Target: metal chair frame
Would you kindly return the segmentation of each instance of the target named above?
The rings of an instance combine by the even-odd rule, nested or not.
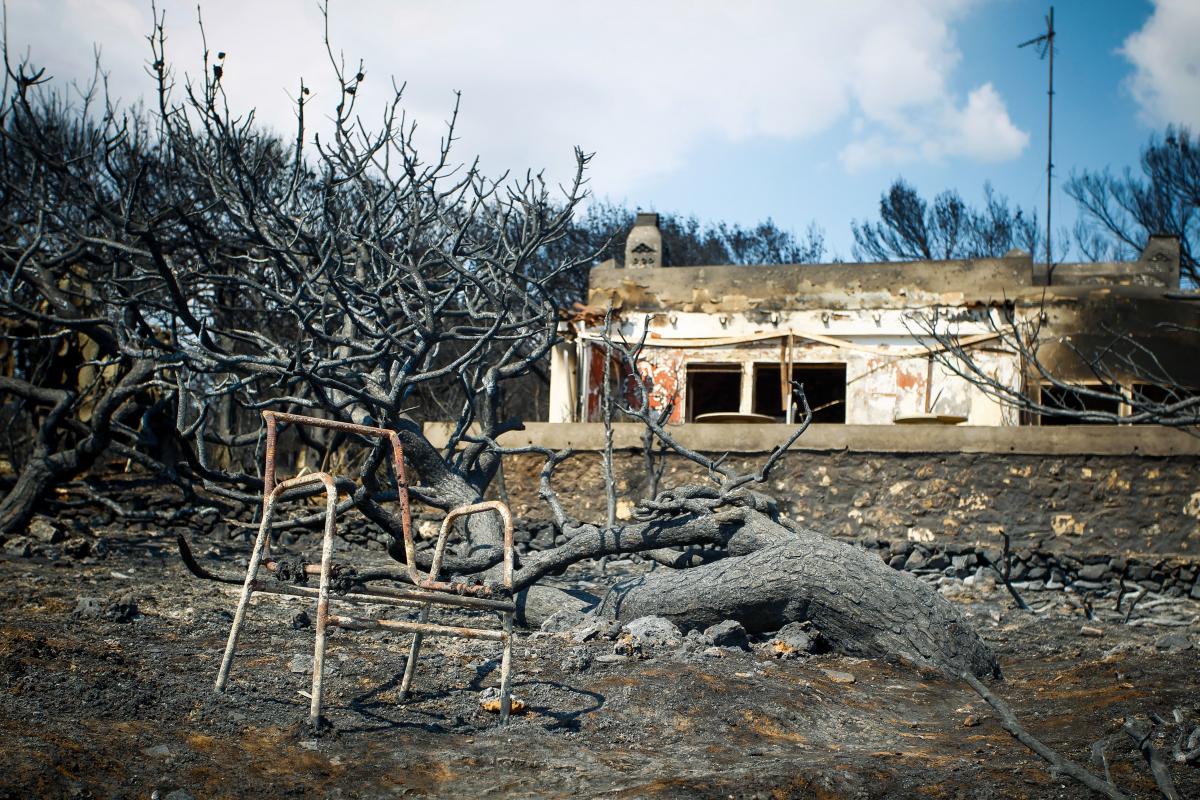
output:
[[[408,698],[424,636],[453,636],[502,642],[503,648],[501,663],[500,720],[506,722],[511,710],[512,631],[516,605],[512,597],[514,558],[512,515],[506,505],[494,500],[453,508],[442,521],[429,573],[422,577],[416,565],[416,551],[412,536],[408,488],[404,470],[403,449],[397,432],[386,429],[271,411],[263,411],[266,434],[263,514],[214,689],[219,694],[225,689],[249,600],[257,592],[317,599],[310,716],[314,728],[320,725],[327,628],[331,626],[351,630],[399,630],[414,634],[401,685],[401,698]],[[299,424],[390,440],[410,586],[395,588],[364,588],[336,596],[339,603],[385,605],[420,609],[418,622],[335,615],[330,613],[333,542],[336,530],[337,488],[333,476],[321,471],[276,482],[275,460],[278,423]],[[258,579],[259,569],[275,572],[279,565],[270,559],[270,536],[275,507],[284,493],[320,482],[326,493],[325,522],[320,566],[306,565],[304,573],[320,575],[318,589],[277,581],[265,582]],[[445,549],[455,519],[487,511],[500,514],[504,527],[503,544],[502,597],[487,585],[441,581],[440,575]],[[435,624],[427,621],[434,605],[498,612],[503,620],[501,630]]]

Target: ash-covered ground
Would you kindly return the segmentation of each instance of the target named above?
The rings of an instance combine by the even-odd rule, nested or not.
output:
[[[741,640],[737,630],[679,635],[646,622],[635,637],[617,628],[563,619],[554,631],[522,632],[515,645],[515,693],[526,708],[505,727],[480,706],[481,693],[499,684],[498,644],[444,639],[427,640],[411,701],[399,703],[398,686],[410,640],[405,635],[335,631],[329,640],[325,699],[329,731],[315,736],[306,724],[313,631],[299,612],[313,616],[312,601],[258,594],[252,606],[226,695],[211,692],[238,589],[194,579],[175,552],[174,531],[149,525],[75,526],[63,541],[9,551],[0,564],[3,610],[0,620],[0,797],[122,798],[503,796],[524,797],[1088,797],[1086,789],[1056,775],[1001,728],[993,711],[969,687],[910,667],[821,653],[819,632],[793,630],[788,637]],[[1088,601],[1061,590],[1027,593],[1037,613],[1018,611],[1006,591],[983,573],[968,581],[930,575],[950,600],[960,604],[1001,657],[1006,678],[993,685],[1031,732],[1069,758],[1088,764],[1093,743],[1119,731],[1126,716],[1170,718],[1176,707],[1192,722],[1200,718],[1199,601],[1149,594],[1140,598],[1127,624],[1112,595],[1097,591]],[[1118,736],[1106,747],[1114,780],[1136,796],[1156,796],[1154,783],[1131,739]],[[185,529],[207,568],[241,573],[249,546]],[[626,561],[573,568],[555,583],[595,591],[646,566]],[[381,548],[340,543],[334,560],[362,566],[387,562]],[[1200,768],[1171,765],[1184,796],[1200,795]],[[1174,727],[1159,725],[1155,742],[1169,760]],[[400,619],[406,612],[378,606],[374,612]],[[315,536],[291,547],[316,552]],[[470,618],[441,611],[443,620]]]

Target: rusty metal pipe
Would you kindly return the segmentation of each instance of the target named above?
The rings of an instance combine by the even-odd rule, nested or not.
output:
[[[502,611],[516,611],[516,601],[488,598],[472,597],[415,588],[403,588],[391,589],[379,587],[361,591],[377,597],[392,597],[428,601],[441,605],[456,606],[471,609]]]
[[[254,589],[259,568],[269,545],[270,527],[276,501],[280,493],[288,488],[320,481],[326,485],[328,492],[334,492],[333,497],[336,504],[336,493],[332,478],[323,472],[290,479],[275,486],[265,499],[263,517],[251,556],[246,579],[241,592],[222,661],[214,687],[216,693],[224,692],[241,628],[244,622],[245,613]]]
[[[453,508],[444,519],[441,525],[428,577],[419,584],[428,588],[440,588],[444,584],[438,580],[448,538],[454,522],[459,518],[479,513],[494,511],[500,514],[504,528],[504,580],[506,588],[511,591],[513,556],[513,521],[508,507],[497,501],[486,501]],[[418,632],[414,635],[400,688],[401,699],[408,699],[424,635]],[[426,604],[420,612],[419,623],[423,625],[428,623],[432,604]],[[507,719],[507,693],[501,699],[501,719]],[[507,664],[511,649],[510,645],[506,644],[503,664]],[[510,620],[513,612],[505,610],[504,619]],[[511,623],[506,632],[511,635]],[[502,666],[502,674],[506,673],[506,667]]]
[[[327,496],[326,522],[323,541],[320,579],[317,604],[310,711],[310,721],[315,729],[319,727],[322,698],[323,671],[326,642],[326,630],[329,614],[329,590],[337,500],[337,491],[332,477],[321,473],[317,473],[326,476],[321,480],[325,485]]]
[[[390,444],[398,497],[401,508],[401,525],[409,577],[415,585],[420,582],[416,566],[415,546],[412,534],[410,501],[404,465],[403,448],[397,433],[388,429],[269,410],[264,410],[262,414],[267,428],[267,466],[264,472],[264,494],[270,491],[268,480],[273,482],[275,470],[275,427],[277,422],[301,425],[357,434],[378,439],[388,439]]]
[[[512,641],[512,632],[514,613],[506,612],[503,616],[503,649],[501,665],[500,706],[500,723],[503,724],[507,722],[511,713],[511,693]]]
[[[459,637],[503,642],[508,634],[501,630],[481,629],[397,620],[377,619],[330,615],[326,624],[350,630],[372,630],[381,629],[419,632],[429,636]]]
[[[308,599],[315,599],[319,597],[319,589],[259,581],[255,581],[253,591],[257,593],[273,594]],[[369,604],[378,604],[409,609],[422,607],[426,604],[417,600],[408,600],[355,593],[348,593],[344,595],[339,595],[338,599],[356,603]]]

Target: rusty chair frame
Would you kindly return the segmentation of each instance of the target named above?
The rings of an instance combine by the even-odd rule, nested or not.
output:
[[[507,505],[494,500],[453,508],[442,521],[429,575],[422,577],[417,567],[402,444],[396,431],[267,410],[262,412],[266,436],[262,517],[214,689],[218,693],[224,692],[249,600],[257,592],[317,599],[310,716],[314,728],[320,725],[326,632],[329,626],[352,630],[392,630],[412,632],[414,636],[402,680],[401,697],[408,698],[424,636],[453,636],[502,642],[500,720],[507,721],[511,708],[512,631],[516,605],[512,595],[514,557],[513,520]],[[408,577],[413,585],[399,588],[362,588],[336,596],[339,602],[420,608],[418,622],[334,615],[329,612],[333,543],[336,527],[337,489],[333,476],[321,471],[276,482],[276,444],[278,423],[304,425],[357,434],[390,442],[399,501]],[[270,559],[270,535],[276,505],[283,493],[319,482],[325,487],[326,503],[321,564],[305,566],[305,573],[319,575],[319,589],[276,581],[264,582],[257,579],[260,568],[276,573],[278,564]],[[439,580],[446,545],[454,521],[464,516],[495,511],[504,521],[502,591],[497,593],[491,586]],[[428,623],[429,615],[433,605],[497,612],[502,616],[501,630]]]

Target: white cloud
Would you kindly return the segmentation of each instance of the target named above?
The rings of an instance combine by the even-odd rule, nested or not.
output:
[[[839,155],[844,166],[853,172],[884,164],[898,164],[916,161],[940,162],[950,158],[965,158],[982,162],[999,162],[1017,157],[1028,144],[1029,136],[1012,122],[1001,98],[992,85],[987,83],[971,91],[963,107],[957,108],[944,96],[906,110],[908,114],[895,121],[885,121],[879,126],[885,131],[872,133],[844,147]],[[924,115],[923,125],[911,118],[918,115]]]
[[[597,153],[592,175],[598,192],[619,195],[654,176],[685,169],[704,170],[690,159],[702,144],[769,138],[803,140],[844,124],[853,138],[841,156],[847,168],[894,160],[961,158],[991,160],[1013,157],[1028,138],[1013,125],[996,90],[981,85],[963,103],[947,90],[960,57],[951,29],[971,0],[857,0],[851,3],[825,2],[674,0],[573,3],[545,0],[499,3],[482,0],[335,3],[332,12],[332,37],[354,66],[363,58],[368,76],[359,97],[362,113],[376,119],[390,87],[389,74],[407,82],[405,107],[433,144],[443,131],[455,88],[463,91],[459,155],[480,153],[488,171],[546,166],[561,178],[575,144]],[[260,119],[285,132],[294,125],[288,99],[302,74],[317,96],[313,107],[334,104],[333,87],[321,42],[321,18],[314,4],[292,0],[203,0],[209,49],[226,51],[225,86],[235,107],[257,106]],[[9,43],[31,45],[32,56],[60,76],[81,75],[89,66],[92,41],[101,41],[114,90],[128,98],[145,93],[150,85],[143,71],[149,16],[144,0],[8,0]],[[159,0],[166,9],[170,51],[180,72],[200,69],[194,0]]]
[[[1200,4],[1193,0],[1155,0],[1155,11],[1141,29],[1130,35],[1125,41],[1120,51],[1136,68],[1127,84],[1139,106],[1145,121],[1152,125],[1179,123],[1200,128]]]

